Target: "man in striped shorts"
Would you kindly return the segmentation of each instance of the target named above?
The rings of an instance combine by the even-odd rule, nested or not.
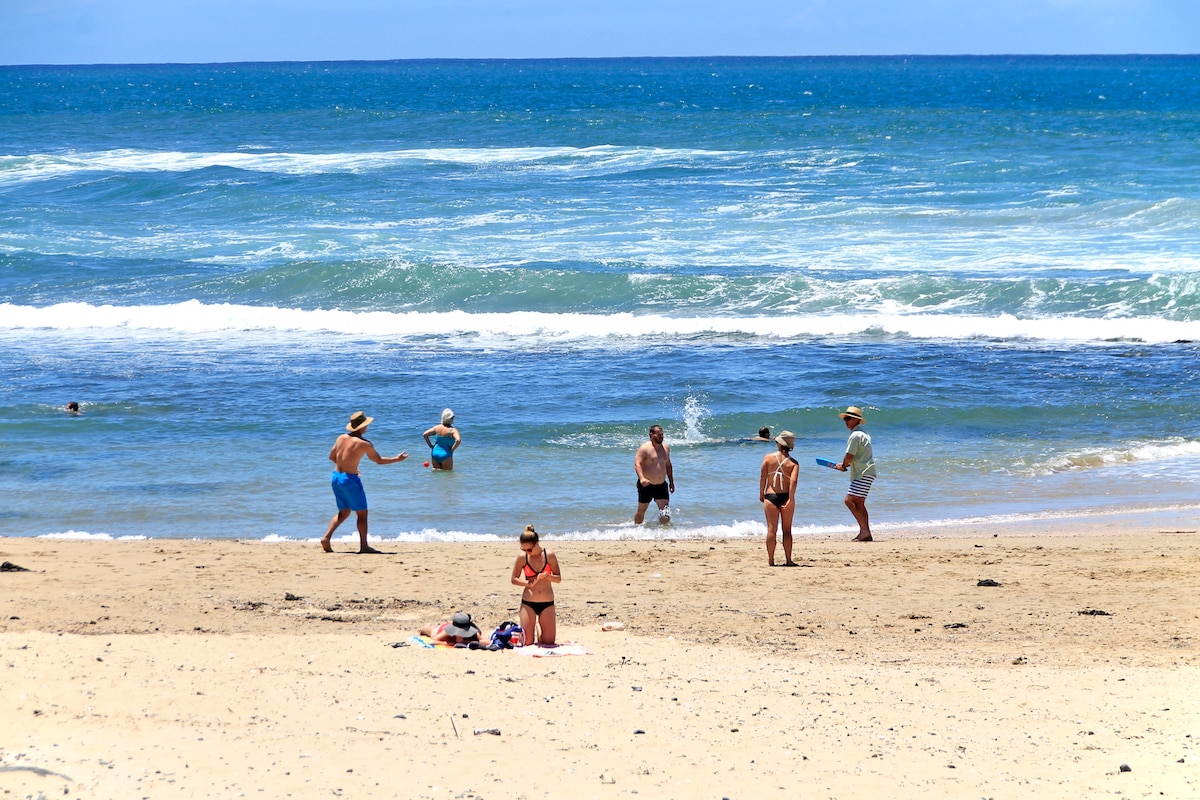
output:
[[[859,533],[853,541],[862,542],[873,541],[869,525],[869,518],[865,503],[876,474],[870,435],[858,428],[866,422],[860,407],[851,406],[839,415],[851,432],[848,440],[846,453],[842,463],[834,466],[841,471],[850,471],[851,475],[850,487],[845,498],[845,503],[859,525]]]

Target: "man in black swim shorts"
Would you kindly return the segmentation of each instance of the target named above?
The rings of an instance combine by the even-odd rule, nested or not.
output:
[[[649,430],[649,440],[640,446],[635,456],[635,470],[637,477],[638,506],[634,519],[635,524],[642,524],[648,505],[653,501],[659,509],[659,523],[665,523],[670,521],[669,495],[675,491],[669,448],[664,442],[665,436],[662,426],[654,425]]]

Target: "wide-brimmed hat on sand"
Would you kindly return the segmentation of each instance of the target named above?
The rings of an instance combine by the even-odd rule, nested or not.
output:
[[[352,414],[349,422],[346,427],[347,431],[352,433],[360,431],[364,429],[374,421],[374,417],[366,416],[363,411],[358,411]]]
[[[854,418],[865,422],[865,418],[860,408],[853,406],[848,406],[845,412],[839,414],[838,416],[844,420],[848,418]]]
[[[794,449],[794,435],[792,432],[785,430],[775,437],[774,441],[778,444],[789,450]]]
[[[460,612],[453,615],[451,622],[443,629],[445,633],[454,636],[464,638],[469,638],[473,637],[478,638],[481,634],[480,630],[473,622],[470,614],[464,612]]]

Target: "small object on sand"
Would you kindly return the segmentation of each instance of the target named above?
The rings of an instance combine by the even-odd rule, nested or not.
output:
[[[615,784],[616,782],[615,778],[602,773],[599,777],[601,783],[606,784]]]
[[[31,571],[27,568],[25,568],[8,561],[4,561],[0,566],[0,572],[12,572]]]
[[[1119,771],[1123,773],[1132,771],[1131,767],[1127,764],[1120,764]]]
[[[964,629],[968,627],[965,623],[956,622],[954,623],[950,623],[943,626],[946,629]]]
[[[982,587],[998,587],[1002,585],[1000,583],[992,579],[983,579],[978,581],[977,586]]]
[[[1108,612],[1102,610],[1094,609],[1090,609],[1077,612],[1079,615],[1098,616],[1112,616],[1112,614]]]
[[[30,772],[41,777],[56,777],[65,779],[69,781],[72,780],[63,774],[39,767],[23,766],[0,766],[0,772]]]
[[[485,734],[489,734],[498,736],[502,734],[499,728],[486,728],[484,729],[475,729],[474,732],[475,735]]]
[[[603,623],[601,627],[601,631],[623,631],[626,627],[624,623],[616,620],[611,620]]]
[[[298,601],[302,599],[302,597],[294,594],[288,591],[285,595],[285,601]]]

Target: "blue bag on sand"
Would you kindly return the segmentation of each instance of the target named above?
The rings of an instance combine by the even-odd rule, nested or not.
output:
[[[513,635],[520,635],[523,640],[523,630],[518,623],[507,621],[501,623],[491,634],[489,649],[495,650],[504,649],[510,649],[514,647],[512,641]]]

